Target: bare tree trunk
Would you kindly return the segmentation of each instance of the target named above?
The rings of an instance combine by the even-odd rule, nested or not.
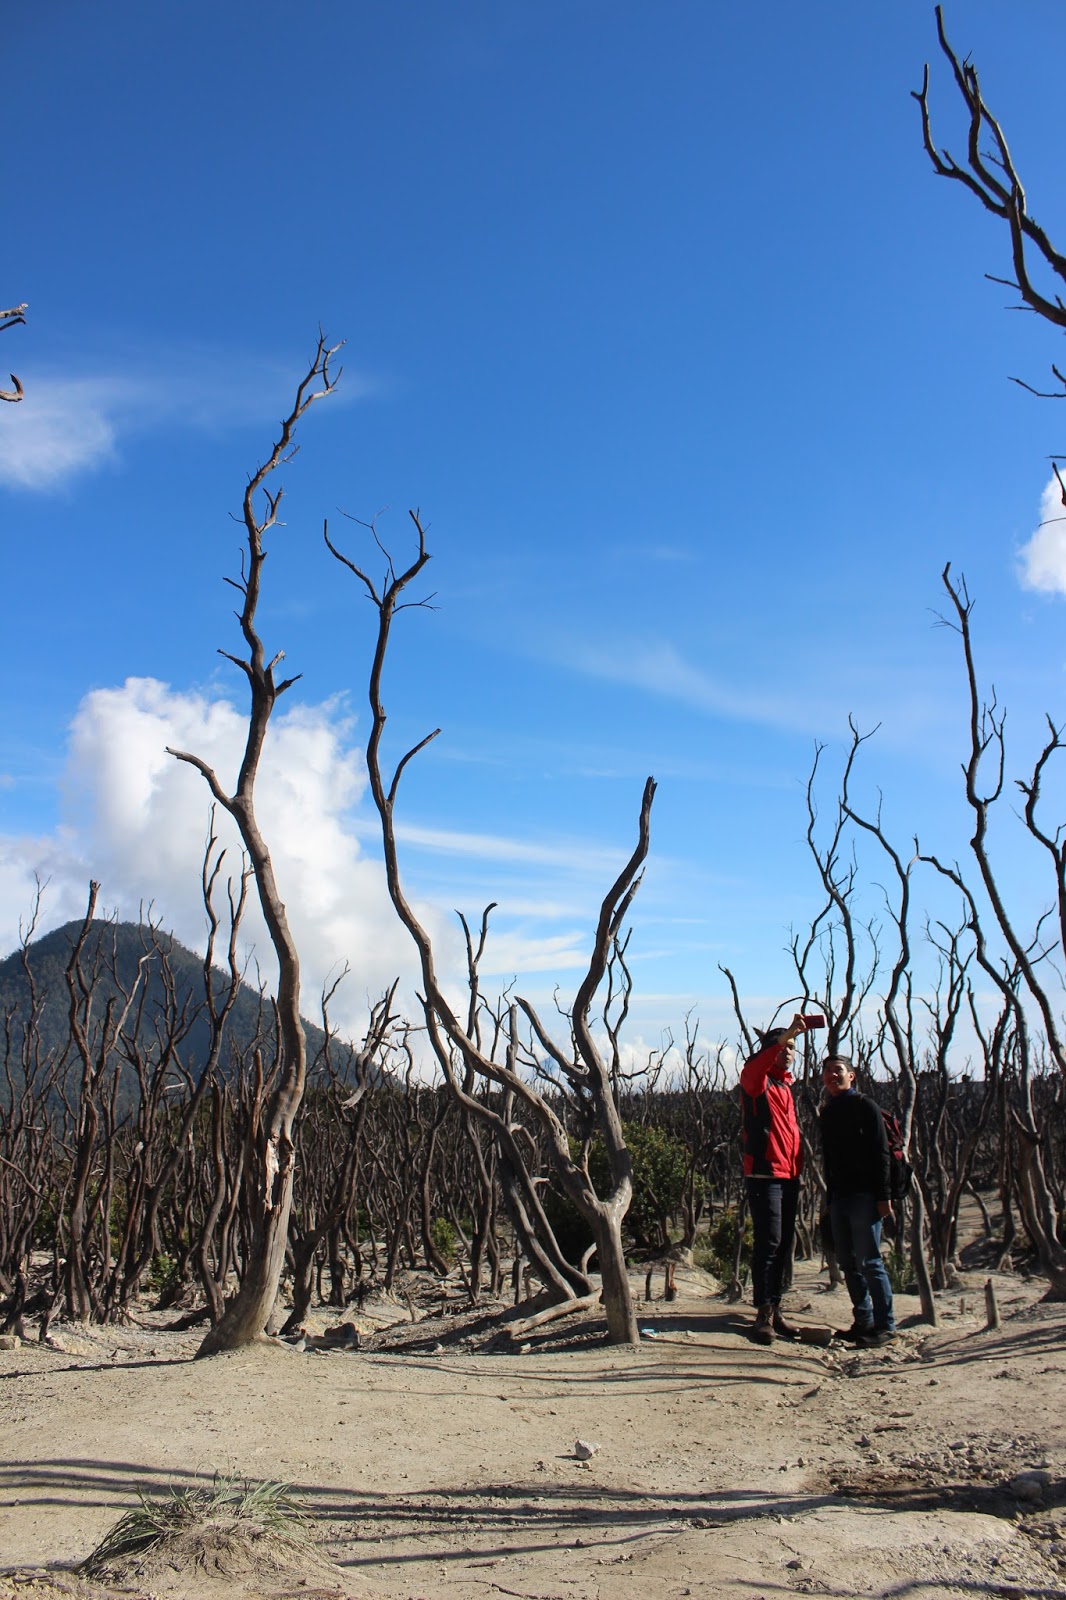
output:
[[[170,749],[170,753],[198,769],[215,799],[234,818],[246,849],[279,968],[276,1004],[276,1054],[268,1105],[250,1129],[246,1173],[251,1206],[249,1249],[240,1288],[201,1345],[198,1355],[236,1348],[260,1338],[271,1316],[284,1263],[294,1175],[294,1122],[302,1100],[306,1075],[306,1048],[300,1013],[300,970],[297,950],[275,877],[270,852],[257,823],[254,802],[255,783],[268,725],[277,699],[298,680],[292,677],[276,684],[273,671],[285,654],[280,650],[269,662],[255,622],[265,557],[263,536],[276,522],[283,491],[272,493],[263,486],[271,473],[289,456],[296,424],[314,401],[331,392],[336,382],[329,374],[329,361],[335,353],[320,334],[314,357],[271,453],[250,479],[242,500],[247,556],[242,577],[235,585],[244,598],[239,620],[247,652],[246,659],[221,652],[246,675],[250,692],[248,733],[236,789],[228,794],[213,770],[198,755]],[[265,509],[256,504],[262,489]]]
[[[1025,1224],[1038,1256],[1042,1273],[1048,1277],[1050,1285],[1046,1298],[1053,1301],[1066,1300],[1066,1250],[1058,1241],[1054,1209],[1048,1189],[1041,1159],[1039,1141],[1035,1128],[1016,1119],[1020,1150],[1017,1176],[1019,1196]]]
[[[633,1301],[621,1233],[624,1212],[614,1206],[605,1218],[590,1222],[594,1233],[609,1340],[613,1343],[639,1344],[640,1340],[635,1307]]]
[[[909,1197],[911,1212],[910,1241],[910,1260],[917,1281],[923,1321],[932,1326],[938,1326],[938,1314],[924,1246],[925,1210],[920,1184],[914,1182]]]

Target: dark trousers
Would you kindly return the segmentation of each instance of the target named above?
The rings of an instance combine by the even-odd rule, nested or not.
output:
[[[753,1231],[752,1272],[753,1301],[756,1306],[776,1305],[789,1281],[793,1256],[800,1183],[799,1179],[746,1178],[746,1189]]]

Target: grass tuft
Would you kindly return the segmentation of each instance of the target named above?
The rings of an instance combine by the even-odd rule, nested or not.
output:
[[[81,1571],[90,1577],[98,1575],[109,1565],[123,1558],[147,1553],[167,1541],[222,1521],[251,1536],[266,1534],[294,1545],[309,1545],[308,1515],[287,1484],[271,1481],[258,1482],[216,1477],[211,1488],[176,1489],[158,1497],[139,1491],[139,1504],[122,1516],[81,1566]]]

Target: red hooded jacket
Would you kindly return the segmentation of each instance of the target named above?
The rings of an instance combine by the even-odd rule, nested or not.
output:
[[[784,1062],[785,1044],[778,1043],[763,1048],[746,1062],[741,1073],[743,1171],[746,1176],[788,1179],[798,1177],[802,1171],[803,1159],[801,1139],[791,1087],[792,1078]]]

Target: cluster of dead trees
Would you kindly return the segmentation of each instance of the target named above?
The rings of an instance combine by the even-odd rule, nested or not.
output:
[[[173,977],[170,946],[152,926],[141,927],[142,953],[133,977],[121,972],[95,908],[95,888],[62,975],[70,1032],[62,1048],[43,1044],[39,1023],[46,1002],[24,948],[30,1007],[7,1007],[0,1109],[0,1329],[46,1334],[51,1319],[121,1321],[147,1300],[217,1328],[255,1260],[259,1133],[281,1050],[270,1007],[258,1032],[238,1036],[232,1027],[241,890],[227,898],[224,966],[209,946],[202,995],[191,1001]],[[295,1133],[293,1194],[284,1243],[286,1312],[275,1311],[275,1328],[295,1329],[314,1303],[344,1308],[375,1292],[395,1291],[404,1272],[417,1270],[460,1283],[471,1305],[535,1285],[566,1305],[588,1300],[595,1234],[562,1183],[541,1123],[506,1086],[472,1083],[460,1097],[443,1073],[427,1084],[418,1071],[425,1039],[394,1013],[391,993],[376,1006],[360,1048],[339,1041],[324,1016]],[[957,1263],[959,1208],[969,1194],[983,1213],[990,1264],[1035,1266],[1055,1282],[1066,1211],[1066,1079],[1045,1051],[1028,1057],[1007,1005],[991,1021],[983,1015],[964,958],[949,944],[945,981],[929,1006],[933,1019],[905,1072],[889,1076],[891,1027],[884,1009],[867,1007],[851,1041],[865,1088],[905,1119],[914,1171],[908,1257],[933,1289],[948,1286]],[[690,1027],[682,1043],[616,1080],[613,1097],[635,1176],[624,1241],[632,1261],[691,1246],[726,1212],[738,1218],[736,1270],[743,1233],[734,1048],[703,1048]],[[800,1119],[811,1144],[800,1226],[801,1250],[817,1255],[820,1203],[815,1122],[820,1081],[814,1052],[798,1073]],[[542,1088],[545,1104],[564,1131],[571,1159],[597,1187],[611,1184],[609,1152],[561,1094]],[[961,1078],[950,1067],[956,1028],[965,1012],[979,1042]],[[206,905],[218,896],[218,854],[212,844],[204,877]],[[209,1046],[189,1053],[193,1024],[207,1018]]]

